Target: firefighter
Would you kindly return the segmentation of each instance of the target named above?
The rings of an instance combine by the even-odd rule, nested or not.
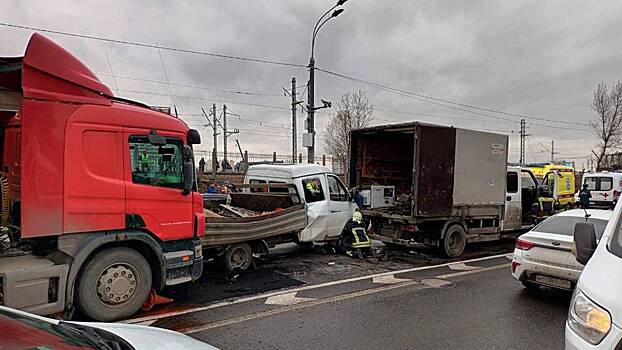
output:
[[[588,187],[588,184],[583,184],[583,188],[579,191],[580,207],[583,209],[589,209],[590,205],[589,200],[591,197],[592,199],[591,192]]]
[[[366,256],[365,255],[371,252],[371,241],[367,235],[367,232],[361,211],[358,208],[354,210],[353,215],[346,225],[341,239],[340,246],[346,255],[362,259]]]

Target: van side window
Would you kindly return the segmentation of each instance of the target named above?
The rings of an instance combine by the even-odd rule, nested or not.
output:
[[[268,182],[264,180],[249,179],[249,184],[265,184]],[[254,193],[259,192],[266,192],[269,190],[262,188],[256,188],[252,187],[251,186],[250,191]]]
[[[338,179],[334,176],[328,176],[328,181],[330,196],[331,201],[347,201],[349,200],[347,191]]]
[[[317,177],[313,177],[315,178],[310,178],[302,180],[303,188],[304,188],[305,200],[308,203],[316,202],[325,200],[324,191],[323,191],[320,179]]]
[[[129,137],[129,145],[132,179],[133,183],[156,186],[174,188],[183,188],[182,169],[182,143],[181,139],[166,137],[166,145],[160,146],[153,145],[149,143],[147,136],[140,135],[133,135]]]
[[[518,174],[515,172],[508,172],[507,175],[507,187],[506,192],[509,193],[517,193],[518,191]]]

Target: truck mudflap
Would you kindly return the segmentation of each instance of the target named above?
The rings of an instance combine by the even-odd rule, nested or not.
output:
[[[69,268],[69,264],[56,264],[47,258],[30,255],[17,256],[0,258],[0,305],[6,306],[41,315],[45,315],[62,312],[65,307],[65,291]]]

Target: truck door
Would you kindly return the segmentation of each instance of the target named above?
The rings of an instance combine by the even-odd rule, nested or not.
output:
[[[502,224],[502,231],[508,231],[520,229],[522,222],[521,183],[520,182],[521,178],[520,174],[520,170],[507,170],[505,214]]]
[[[142,132],[125,132],[125,140],[126,188],[126,225],[132,227],[145,227],[163,240],[172,240],[192,237],[193,231],[193,210],[192,195],[183,195],[183,158],[182,153],[184,136],[162,133],[166,141],[165,145],[155,145],[149,142],[148,132]]]

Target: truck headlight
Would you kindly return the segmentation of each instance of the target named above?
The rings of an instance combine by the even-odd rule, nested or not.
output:
[[[601,342],[609,332],[611,328],[611,317],[609,312],[599,306],[588,298],[577,288],[571,302],[568,319],[569,327],[585,340],[591,344],[595,345]]]

